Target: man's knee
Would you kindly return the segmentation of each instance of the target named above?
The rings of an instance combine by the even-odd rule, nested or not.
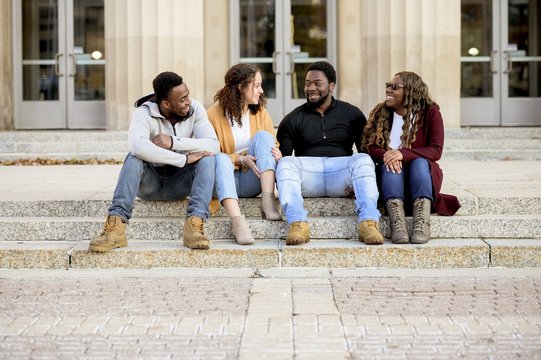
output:
[[[369,155],[363,153],[353,154],[349,162],[348,167],[352,170],[360,170],[364,172],[370,172],[374,174],[375,176],[375,165],[372,159]]]
[[[299,178],[302,170],[302,165],[298,158],[291,156],[286,156],[281,159],[278,163],[276,171],[276,175],[277,179],[291,179],[291,178],[295,179]]]
[[[144,168],[145,162],[137,157],[130,153],[129,152],[124,161],[123,167],[134,169],[142,170]]]
[[[199,160],[198,159],[197,166],[198,168],[205,169],[214,170],[216,165],[216,155],[213,156],[205,156]]]

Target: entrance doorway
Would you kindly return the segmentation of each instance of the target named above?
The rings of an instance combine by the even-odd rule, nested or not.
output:
[[[278,125],[286,113],[305,102],[304,88],[305,72],[308,65],[316,61],[324,60],[334,64],[336,51],[335,46],[336,6],[334,0],[234,0],[231,7],[232,30],[231,28],[232,63],[250,63],[262,69],[264,91],[268,100],[267,108],[275,124]]]
[[[104,9],[103,0],[22,0],[14,3],[14,64],[18,64],[14,68],[14,121],[16,129],[66,129],[105,128],[105,53],[104,30]]]
[[[541,126],[541,2],[540,0],[462,0],[461,57],[461,124],[479,126]]]

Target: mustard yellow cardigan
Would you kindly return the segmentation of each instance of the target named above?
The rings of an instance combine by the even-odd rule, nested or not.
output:
[[[230,122],[224,114],[222,107],[216,102],[208,108],[207,112],[208,118],[214,128],[220,144],[220,152],[230,155],[231,160],[236,170],[237,170],[241,167],[235,165],[236,160],[242,155],[246,153],[241,154],[235,153],[235,145]],[[249,117],[250,121],[250,138],[253,138],[258,131],[264,130],[269,132],[275,139],[277,149],[278,147],[274,131],[274,126],[271,118],[267,110],[263,108],[255,115],[250,113]]]

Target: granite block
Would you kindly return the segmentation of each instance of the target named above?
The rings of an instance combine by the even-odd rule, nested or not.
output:
[[[491,249],[491,267],[508,267],[512,268],[529,267],[541,267],[541,239],[485,239],[486,243],[490,245]]]
[[[206,268],[249,268],[272,267],[278,266],[279,262],[277,241],[257,241],[254,245],[242,246],[230,241],[218,241],[212,241],[210,250],[192,250],[183,246],[181,242],[139,241],[130,241],[127,248],[117,249],[104,253],[88,252],[88,242],[79,242],[71,252],[71,267],[76,268],[142,268],[165,267]]]
[[[72,242],[25,242],[21,241],[17,242],[12,242],[0,241],[0,268],[8,268],[17,269],[24,268],[47,269],[57,269],[68,268],[69,264],[68,251],[76,244]]]
[[[380,246],[369,246],[356,241],[346,240],[324,241],[311,242],[300,246],[287,246],[283,249],[282,266],[287,267],[344,267],[349,268],[353,267],[412,268],[465,268],[486,267],[489,263],[489,246],[480,240],[469,240],[432,240],[423,245],[395,245],[387,242]]]

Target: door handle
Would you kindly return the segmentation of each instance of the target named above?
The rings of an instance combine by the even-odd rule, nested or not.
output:
[[[63,54],[61,53],[56,53],[54,57],[55,63],[54,67],[55,75],[58,77],[62,77],[63,75],[64,74],[60,72],[60,66],[59,61],[61,56],[62,58]]]
[[[274,51],[272,55],[272,70],[274,74],[279,75],[280,73],[277,69],[277,56],[281,53],[278,51]]]
[[[507,69],[502,72],[505,74],[507,74],[511,72],[512,70],[512,57],[511,52],[506,50],[507,51],[503,51],[503,52],[506,56],[507,65]]]
[[[287,52],[286,54],[289,56],[290,62],[289,72],[285,73],[288,75],[290,75],[294,73],[295,72],[294,70],[295,64],[294,60],[294,56],[292,52]]]
[[[72,70],[73,72],[69,74],[70,77],[74,77],[76,75],[77,71],[77,65],[76,58],[76,54],[72,53],[69,54],[69,55],[72,60]]]
[[[490,70],[492,74],[494,74],[498,72],[498,71],[494,66],[495,61],[495,57],[498,52],[499,51],[493,50],[492,50],[490,54]]]

